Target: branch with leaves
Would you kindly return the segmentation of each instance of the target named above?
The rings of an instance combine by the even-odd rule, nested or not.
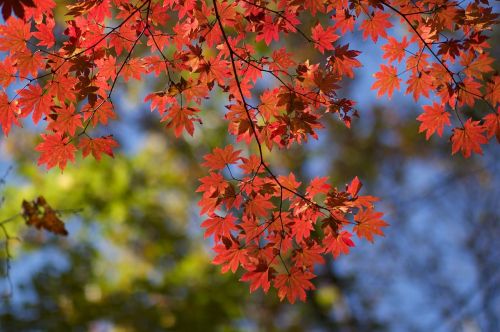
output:
[[[488,33],[498,22],[489,1],[418,0],[412,1],[384,0],[333,0],[316,2],[253,0],[225,1],[142,0],[84,1],[68,7],[63,35],[57,35],[55,12],[56,3],[50,0],[33,0],[14,5],[2,1],[6,23],[0,26],[0,50],[5,56],[0,65],[0,122],[5,136],[29,115],[36,124],[46,124],[41,143],[35,149],[41,153],[38,164],[63,169],[78,153],[100,159],[103,154],[111,156],[118,143],[111,135],[91,136],[117,117],[111,95],[119,83],[152,78],[163,84],[163,89],[146,95],[145,100],[177,137],[185,133],[192,135],[201,122],[202,103],[218,90],[226,97],[225,114],[229,133],[238,142],[247,143],[247,152],[237,150],[234,145],[214,149],[204,160],[208,175],[200,179],[200,212],[208,216],[201,225],[215,241],[215,264],[222,265],[223,272],[243,270],[242,280],[250,282],[250,290],[276,288],[281,299],[305,300],[307,290],[312,289],[315,265],[324,262],[324,256],[346,254],[355,244],[352,236],[372,242],[387,224],[375,209],[376,196],[359,195],[362,185],[357,177],[342,189],[334,188],[326,178],[317,177],[305,185],[291,173],[284,175],[276,173],[266,159],[268,152],[291,147],[318,138],[324,119],[335,115],[348,127],[363,113],[355,108],[356,101],[342,95],[341,88],[345,79],[353,79],[362,64],[358,59],[360,51],[351,49],[342,36],[357,29],[375,44],[384,41],[382,46],[384,63],[374,75],[373,90],[390,98],[404,84],[414,100],[427,99],[417,120],[427,139],[436,134],[441,137],[451,125],[452,154],[459,152],[465,157],[482,153],[482,146],[496,137],[500,142],[500,80],[493,68],[494,59],[489,54]],[[308,46],[320,61],[316,63],[304,57],[303,46]],[[7,93],[7,87],[21,85],[14,94]],[[396,36],[395,26],[402,28],[400,36]],[[18,17],[10,17],[12,8]]]

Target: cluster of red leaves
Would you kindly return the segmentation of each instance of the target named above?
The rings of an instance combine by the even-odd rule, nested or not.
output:
[[[118,82],[155,77],[164,84],[160,91],[150,93],[145,99],[177,137],[184,132],[193,135],[203,101],[217,88],[227,97],[226,114],[229,131],[236,139],[257,146],[258,154],[245,158],[231,146],[216,150],[206,157],[206,165],[211,171],[198,190],[202,192],[201,211],[210,215],[203,225],[216,241],[216,263],[235,272],[240,265],[246,272],[241,279],[251,282],[251,290],[261,287],[267,292],[272,282],[281,298],[304,299],[306,290],[311,289],[315,263],[322,263],[322,255],[331,252],[336,257],[353,246],[352,232],[371,241],[385,224],[371,206],[376,198],[358,195],[360,184],[356,178],[344,192],[331,188],[324,179],[315,179],[304,189],[293,175],[278,177],[264,161],[263,149],[287,148],[316,137],[323,117],[335,114],[350,128],[353,116],[358,116],[354,101],[341,96],[339,91],[343,78],[352,78],[361,64],[357,58],[360,52],[349,48],[340,36],[357,28],[362,31],[363,38],[385,43],[382,47],[386,62],[376,74],[373,88],[390,97],[405,82],[407,94],[432,100],[418,119],[428,139],[435,131],[441,136],[453,118],[452,153],[460,151],[465,157],[482,152],[481,146],[494,136],[500,137],[499,115],[500,79],[493,71],[486,31],[491,29],[497,18],[487,0],[456,1],[452,0],[327,0],[323,1],[271,0],[219,0],[205,1],[183,0],[87,0],[68,6],[63,35],[54,34],[59,31],[54,15],[56,4],[53,0],[27,0],[16,2],[3,0],[2,5],[6,23],[0,26],[0,114],[0,124],[6,136],[13,126],[21,126],[23,118],[31,116],[34,123],[42,123],[47,127],[36,150],[41,152],[39,164],[63,169],[79,153],[99,159],[103,153],[112,156],[117,143],[111,135],[94,135],[116,117],[111,96]],[[299,48],[282,46],[281,39],[294,34],[325,56],[323,63],[315,63],[303,58]],[[474,107],[480,103],[488,105],[491,113],[463,112],[466,107]],[[393,27],[399,20],[403,38],[391,37]],[[235,163],[243,178],[226,177]],[[261,78],[267,78],[266,89],[255,88]],[[301,19],[314,20],[311,27],[303,29]],[[19,18],[10,17],[12,9]]]
[[[203,197],[199,204],[202,210],[208,217],[201,225],[205,229],[205,237],[213,237],[215,243],[214,250],[217,254],[212,263],[222,266],[222,272],[231,270],[234,274],[240,267],[245,271],[240,280],[250,282],[250,291],[262,288],[266,293],[273,284],[281,300],[286,297],[292,304],[296,299],[305,300],[306,295],[305,291],[314,287],[310,280],[315,277],[314,270],[315,264],[324,264],[324,254],[332,254],[335,259],[341,254],[349,254],[349,247],[354,247],[354,243],[351,239],[353,233],[372,242],[374,235],[383,235],[381,228],[388,225],[381,219],[382,213],[373,210],[373,203],[378,199],[372,196],[358,196],[361,184],[357,177],[341,192],[327,183],[327,178],[314,178],[305,188],[304,194],[300,194],[301,183],[297,181],[293,173],[286,176],[275,177],[267,171],[267,167],[256,154],[246,158],[241,156],[241,151],[233,149],[231,144],[222,149],[216,147],[212,154],[206,155],[204,164],[210,171],[209,175],[202,178],[198,191],[203,193]],[[243,177],[237,178],[232,175],[235,164]]]

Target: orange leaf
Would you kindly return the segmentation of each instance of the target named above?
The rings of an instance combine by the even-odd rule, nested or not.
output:
[[[118,143],[110,136],[104,136],[106,137],[93,138],[95,139],[89,138],[82,138],[79,143],[78,148],[82,150],[83,157],[87,156],[91,153],[96,160],[101,160],[101,154],[104,153],[112,157],[114,156],[112,149],[118,147]]]
[[[389,22],[390,14],[380,11],[376,11],[373,15],[364,20],[361,25],[359,29],[363,31],[363,39],[366,39],[369,35],[373,41],[377,42],[379,36],[387,39],[387,29],[391,28],[393,25]]]
[[[59,166],[61,170],[64,170],[68,160],[74,162],[75,158],[75,154],[76,148],[74,145],[69,143],[69,137],[64,137],[61,133],[57,133],[52,135],[42,134],[41,135],[43,142],[37,145],[38,146],[34,149],[42,153],[38,161],[38,165],[46,164],[47,170],[57,165]]]
[[[204,155],[205,162],[201,166],[209,167],[210,170],[218,170],[223,169],[227,165],[231,164],[235,164],[240,158],[239,156],[242,150],[234,150],[234,147],[232,145],[228,145],[223,149],[216,147],[211,154]]]
[[[372,90],[379,89],[377,96],[380,97],[386,93],[387,93],[389,99],[391,99],[394,89],[400,89],[400,83],[401,79],[397,75],[397,69],[395,66],[391,66],[381,65],[381,70],[373,75],[377,80],[371,87]]]
[[[340,37],[335,34],[335,28],[331,26],[327,27],[325,31],[319,22],[312,30],[312,39],[315,41],[314,46],[317,49],[322,53],[326,50],[334,50],[333,43]]]
[[[0,90],[0,122],[3,132],[7,136],[10,131],[12,123],[19,126],[18,116],[22,113],[20,109],[17,101],[11,101],[10,103],[6,93]]]
[[[483,118],[484,122],[484,127],[486,128],[487,132],[487,137],[490,138],[494,136],[496,136],[498,142],[500,143],[500,107],[496,114],[489,114],[487,115]]]
[[[481,144],[486,144],[488,140],[483,134],[486,128],[478,123],[480,121],[473,121],[469,118],[465,124],[463,128],[455,128],[453,134],[451,138],[452,144],[452,154],[456,153],[460,150],[465,158],[469,158],[472,152],[482,154]]]
[[[428,140],[433,133],[437,132],[438,136],[442,136],[444,127],[446,125],[450,125],[450,114],[444,110],[444,106],[435,103],[431,106],[427,105],[423,106],[424,112],[416,118],[423,123],[420,124],[419,131],[420,133],[426,130],[426,139]]]
[[[354,220],[358,223],[354,226],[353,230],[359,238],[363,237],[367,239],[368,241],[373,242],[373,236],[378,235],[383,236],[383,232],[380,228],[388,226],[388,224],[380,218],[383,216],[383,212],[377,212],[372,209],[368,208],[369,209],[360,209],[358,213],[355,215]]]

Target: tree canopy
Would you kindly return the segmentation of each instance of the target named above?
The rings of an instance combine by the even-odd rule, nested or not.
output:
[[[318,267],[329,257],[337,258],[350,252],[356,238],[373,242],[388,225],[374,205],[379,198],[363,193],[360,178],[354,174],[341,178],[346,185],[338,188],[324,175],[306,181],[292,171],[281,172],[267,160],[278,150],[290,149],[317,138],[331,117],[335,117],[349,129],[366,111],[356,109],[356,100],[345,96],[342,87],[361,70],[360,51],[351,48],[349,35],[360,31],[363,39],[381,45],[383,62],[373,76],[371,87],[380,96],[393,97],[401,88],[416,101],[423,100],[418,129],[428,141],[433,135],[450,137],[452,154],[460,153],[466,158],[482,153],[484,145],[495,139],[500,142],[498,76],[493,67],[494,59],[490,54],[489,32],[498,21],[489,1],[381,1],[377,0],[363,1],[161,1],[89,0],[61,6],[52,1],[28,0],[19,2],[1,1],[5,23],[0,26],[0,50],[4,56],[0,64],[0,122],[5,135],[28,118],[43,131],[35,150],[39,153],[38,164],[67,170],[68,162],[74,162],[78,153],[100,160],[105,154],[112,157],[119,144],[109,127],[117,120],[116,91],[121,83],[131,84],[135,81],[151,81],[151,91],[143,98],[176,137],[203,129],[203,112],[209,100],[220,94],[224,102],[211,111],[227,120],[227,131],[233,138],[206,154],[200,164],[206,169],[196,190],[200,194],[199,213],[206,216],[201,226],[214,243],[214,262],[223,272],[243,270],[240,280],[250,283],[250,291],[275,289],[280,300],[306,300],[306,291],[313,289]],[[64,235],[56,212],[41,195],[37,200],[25,203],[23,212],[28,224]],[[363,128],[352,129],[363,135]]]

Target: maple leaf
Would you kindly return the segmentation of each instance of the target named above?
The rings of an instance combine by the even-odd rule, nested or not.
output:
[[[303,241],[303,240],[309,238],[310,234],[310,232],[314,230],[313,224],[310,219],[302,218],[294,218],[294,221],[292,227],[292,237],[293,235],[298,243],[304,242]]]
[[[266,294],[271,286],[270,280],[271,274],[272,276],[272,271],[269,267],[264,261],[260,261],[258,265],[251,267],[251,270],[245,273],[240,279],[240,281],[250,281],[250,292],[254,292],[256,290],[261,287]]]
[[[270,69],[273,70],[287,69],[296,64],[293,59],[291,54],[286,51],[286,48],[279,48],[281,49],[274,50],[272,54],[273,62],[270,63]]]
[[[103,153],[108,155],[114,158],[113,149],[120,145],[110,136],[104,136],[97,138],[89,138],[85,137],[81,139],[78,145],[78,149],[82,149],[82,154],[84,158],[91,153],[96,160],[100,160],[102,152]]]
[[[67,165],[68,160],[74,162],[75,158],[76,147],[72,144],[70,144],[70,139],[68,136],[64,136],[60,133],[56,133],[51,135],[45,134],[41,134],[43,141],[36,146],[35,150],[41,152],[41,154],[38,161],[38,165],[46,164],[47,169],[49,169],[57,165],[58,165],[62,172]]]
[[[483,74],[491,71],[494,69],[491,65],[494,61],[494,59],[490,57],[486,54],[481,54],[476,58],[474,52],[467,52],[465,56],[461,58],[460,64],[465,67],[462,71],[468,76],[473,77],[481,79]]]
[[[391,99],[394,89],[400,89],[400,83],[401,79],[397,75],[397,69],[395,66],[391,66],[381,65],[381,70],[373,75],[377,79],[375,83],[371,87],[372,90],[379,89],[378,94],[377,92],[377,97],[380,97],[387,93],[389,99]]]
[[[261,162],[260,157],[259,157],[255,155],[252,155],[247,158],[241,157],[242,163],[243,164],[237,166],[242,169],[245,174],[250,174],[258,172],[261,168]]]
[[[287,188],[288,189],[283,189],[282,196],[283,199],[288,199],[293,197],[296,195],[291,191],[296,191],[302,183],[297,181],[294,174],[290,172],[288,176],[280,176],[279,175],[278,180],[282,185],[282,186]]]
[[[110,79],[114,79],[116,76],[116,58],[110,55],[111,56],[109,56],[105,58],[95,60],[96,65],[99,70],[97,74],[101,77],[102,77],[106,80]]]
[[[224,236],[227,237],[231,237],[231,231],[236,231],[237,229],[235,223],[238,220],[230,213],[223,217],[217,215],[213,215],[201,223],[201,227],[206,228],[204,236],[206,238],[213,235],[216,240],[220,239]]]
[[[465,104],[470,106],[474,106],[476,99],[481,98],[482,94],[481,90],[482,84],[473,79],[468,77],[463,80],[463,81],[459,83],[459,89],[457,95],[460,107]]]
[[[274,38],[277,42],[279,39],[279,31],[278,26],[273,20],[270,16],[266,16],[264,21],[263,24],[262,29],[256,37],[256,42],[263,40],[265,41],[266,45],[270,45]]]
[[[420,95],[424,95],[425,97],[429,98],[429,90],[432,85],[432,77],[424,72],[416,72],[410,76],[407,82],[408,86],[405,94],[413,93],[413,97],[416,102],[419,99]]]
[[[95,108],[88,104],[84,105],[81,111],[83,113],[83,117],[84,121],[91,119],[92,126],[96,126],[99,122],[100,123],[107,126],[109,119],[116,119],[117,116],[113,109],[113,105],[108,101],[98,101]]]
[[[326,194],[331,190],[331,186],[327,183],[328,179],[328,177],[316,177],[311,180],[306,192],[308,197],[313,198],[317,195],[320,194]]]
[[[361,61],[355,59],[361,52],[354,50],[349,50],[349,44],[347,44],[336,48],[334,55],[329,58],[328,63],[334,73],[336,73],[341,76],[346,75],[351,78],[354,78],[354,74],[353,69],[355,68],[362,67]]]
[[[216,265],[223,265],[220,272],[225,273],[231,270],[234,274],[240,265],[245,265],[249,263],[248,256],[248,250],[245,248],[239,248],[236,242],[231,241],[231,246],[229,247],[224,244],[220,244],[216,245],[213,249],[217,254],[213,259],[212,263]]]
[[[387,29],[391,28],[393,25],[389,22],[390,14],[379,11],[375,11],[372,16],[370,16],[361,23],[360,28],[363,32],[363,39],[367,39],[369,35],[373,41],[373,42],[377,42],[379,36],[387,39]]]
[[[347,231],[343,231],[338,234],[330,234],[326,236],[323,240],[324,252],[331,252],[336,259],[340,254],[349,254],[349,247],[354,247],[355,245],[353,241],[351,240],[352,234]]]
[[[219,170],[224,168],[228,165],[237,163],[240,158],[241,150],[234,150],[234,147],[231,145],[227,145],[224,149],[218,148],[219,147],[214,148],[213,152],[204,156],[205,162],[201,164],[204,166],[209,167],[210,170]]]
[[[66,132],[71,135],[75,134],[77,128],[79,127],[83,128],[82,119],[81,114],[75,112],[75,108],[73,104],[71,104],[68,106],[64,105],[63,107],[55,107],[52,109],[56,112],[51,114],[53,121],[48,124],[47,129],[56,131],[62,133]]]
[[[180,107],[177,105],[173,106],[161,120],[161,122],[171,120],[167,123],[167,127],[174,127],[174,133],[177,138],[182,134],[183,130],[186,130],[188,134],[192,136],[194,133],[194,121],[201,123],[200,119],[193,115],[199,112],[199,109],[191,107]]]
[[[8,97],[6,93],[0,90],[0,122],[4,135],[6,136],[9,134],[12,124],[19,126],[18,116],[22,113],[18,105],[18,100],[13,101],[9,101]]]
[[[273,203],[268,199],[270,198],[260,195],[256,195],[256,196],[249,200],[245,206],[245,212],[250,215],[254,215],[257,217],[266,217],[269,213],[269,211],[275,207]]]
[[[377,212],[370,208],[360,209],[354,217],[356,224],[353,228],[353,230],[359,238],[363,237],[367,239],[368,241],[373,242],[373,236],[378,235],[383,236],[383,232],[380,228],[388,226],[388,224],[380,218],[383,216],[383,212]]]
[[[41,87],[37,84],[32,84],[18,92],[20,97],[19,102],[23,115],[25,116],[33,112],[32,118],[34,123],[37,124],[42,117],[50,114],[50,106],[52,101],[52,97],[48,93],[44,93]]]
[[[486,144],[488,141],[486,137],[483,134],[486,128],[481,125],[479,121],[474,121],[469,118],[464,124],[463,128],[455,128],[453,134],[451,138],[452,144],[452,154],[456,153],[460,150],[465,158],[469,158],[472,152],[482,154],[481,144]]]
[[[55,23],[53,19],[48,19],[46,23],[42,23],[37,25],[36,28],[38,31],[33,32],[33,36],[40,41],[37,44],[37,46],[44,46],[48,48],[50,48],[55,45],[55,38],[53,32],[54,26],[55,28]]]
[[[145,66],[143,60],[144,59],[137,58],[133,58],[129,60],[128,60],[124,66],[122,67],[122,71],[123,77],[125,82],[127,82],[131,77],[137,80],[141,80],[141,74],[145,72]],[[112,66],[112,62],[108,65]],[[107,70],[110,71],[111,69]]]
[[[279,114],[279,111],[277,107],[277,103],[276,94],[278,90],[267,90],[262,93],[260,97],[261,103],[259,106],[259,111],[262,116],[268,121]]]
[[[314,42],[314,47],[322,53],[326,50],[334,50],[333,43],[341,37],[335,34],[335,28],[331,26],[327,27],[326,30],[319,23],[311,29],[312,33],[312,39],[315,43]]]
[[[26,41],[30,39],[31,35],[30,30],[30,26],[20,19],[12,18],[12,17],[7,20],[6,25],[0,25],[0,51],[17,52],[26,50]]]
[[[486,128],[487,133],[487,137],[490,138],[494,136],[496,136],[497,141],[500,143],[500,107],[495,114],[490,114],[486,115],[483,119],[484,123],[484,127]]]
[[[14,80],[14,76],[17,70],[16,66],[13,62],[11,57],[7,57],[1,61],[0,62],[0,86],[8,87]]]
[[[339,9],[337,9],[334,16],[331,16],[331,19],[335,22],[334,27],[336,29],[341,31],[342,35],[345,35],[347,31],[353,31],[354,29],[355,21],[356,17],[353,15],[351,15],[349,9],[337,10]]]
[[[295,251],[293,259],[296,266],[300,268],[304,267],[311,268],[316,264],[324,264],[325,261],[322,255],[324,252],[324,248],[317,244],[313,244],[312,246],[305,246]]]
[[[439,136],[442,136],[445,125],[450,125],[450,114],[444,110],[444,106],[437,103],[433,103],[433,105],[427,105],[423,106],[424,112],[416,118],[423,123],[420,124],[419,131],[420,133],[426,130],[426,137],[427,141],[436,131]]]
[[[293,304],[298,297],[301,301],[305,301],[306,297],[306,290],[310,290],[315,289],[314,285],[309,281],[316,276],[308,271],[303,271],[294,267],[288,274],[280,274],[275,277],[274,282],[275,287],[278,289],[278,295],[281,301],[286,297],[289,302]]]
[[[16,59],[19,70],[20,77],[26,77],[29,75],[36,78],[39,68],[43,68],[43,59],[42,55],[38,52],[36,53],[32,53],[28,51],[21,51],[16,53]]]
[[[406,48],[410,45],[405,35],[400,43],[392,35],[387,37],[388,43],[382,46],[381,48],[384,52],[383,58],[388,60],[390,62],[396,61],[401,62],[406,55]]]
[[[358,194],[362,186],[362,184],[358,177],[356,176],[347,187],[347,190],[346,190],[353,198],[357,197]]]
[[[208,196],[212,196],[217,193],[223,192],[228,187],[228,183],[225,181],[223,176],[219,173],[214,172],[210,172],[208,176],[198,179],[202,183],[195,192],[205,192]]]

